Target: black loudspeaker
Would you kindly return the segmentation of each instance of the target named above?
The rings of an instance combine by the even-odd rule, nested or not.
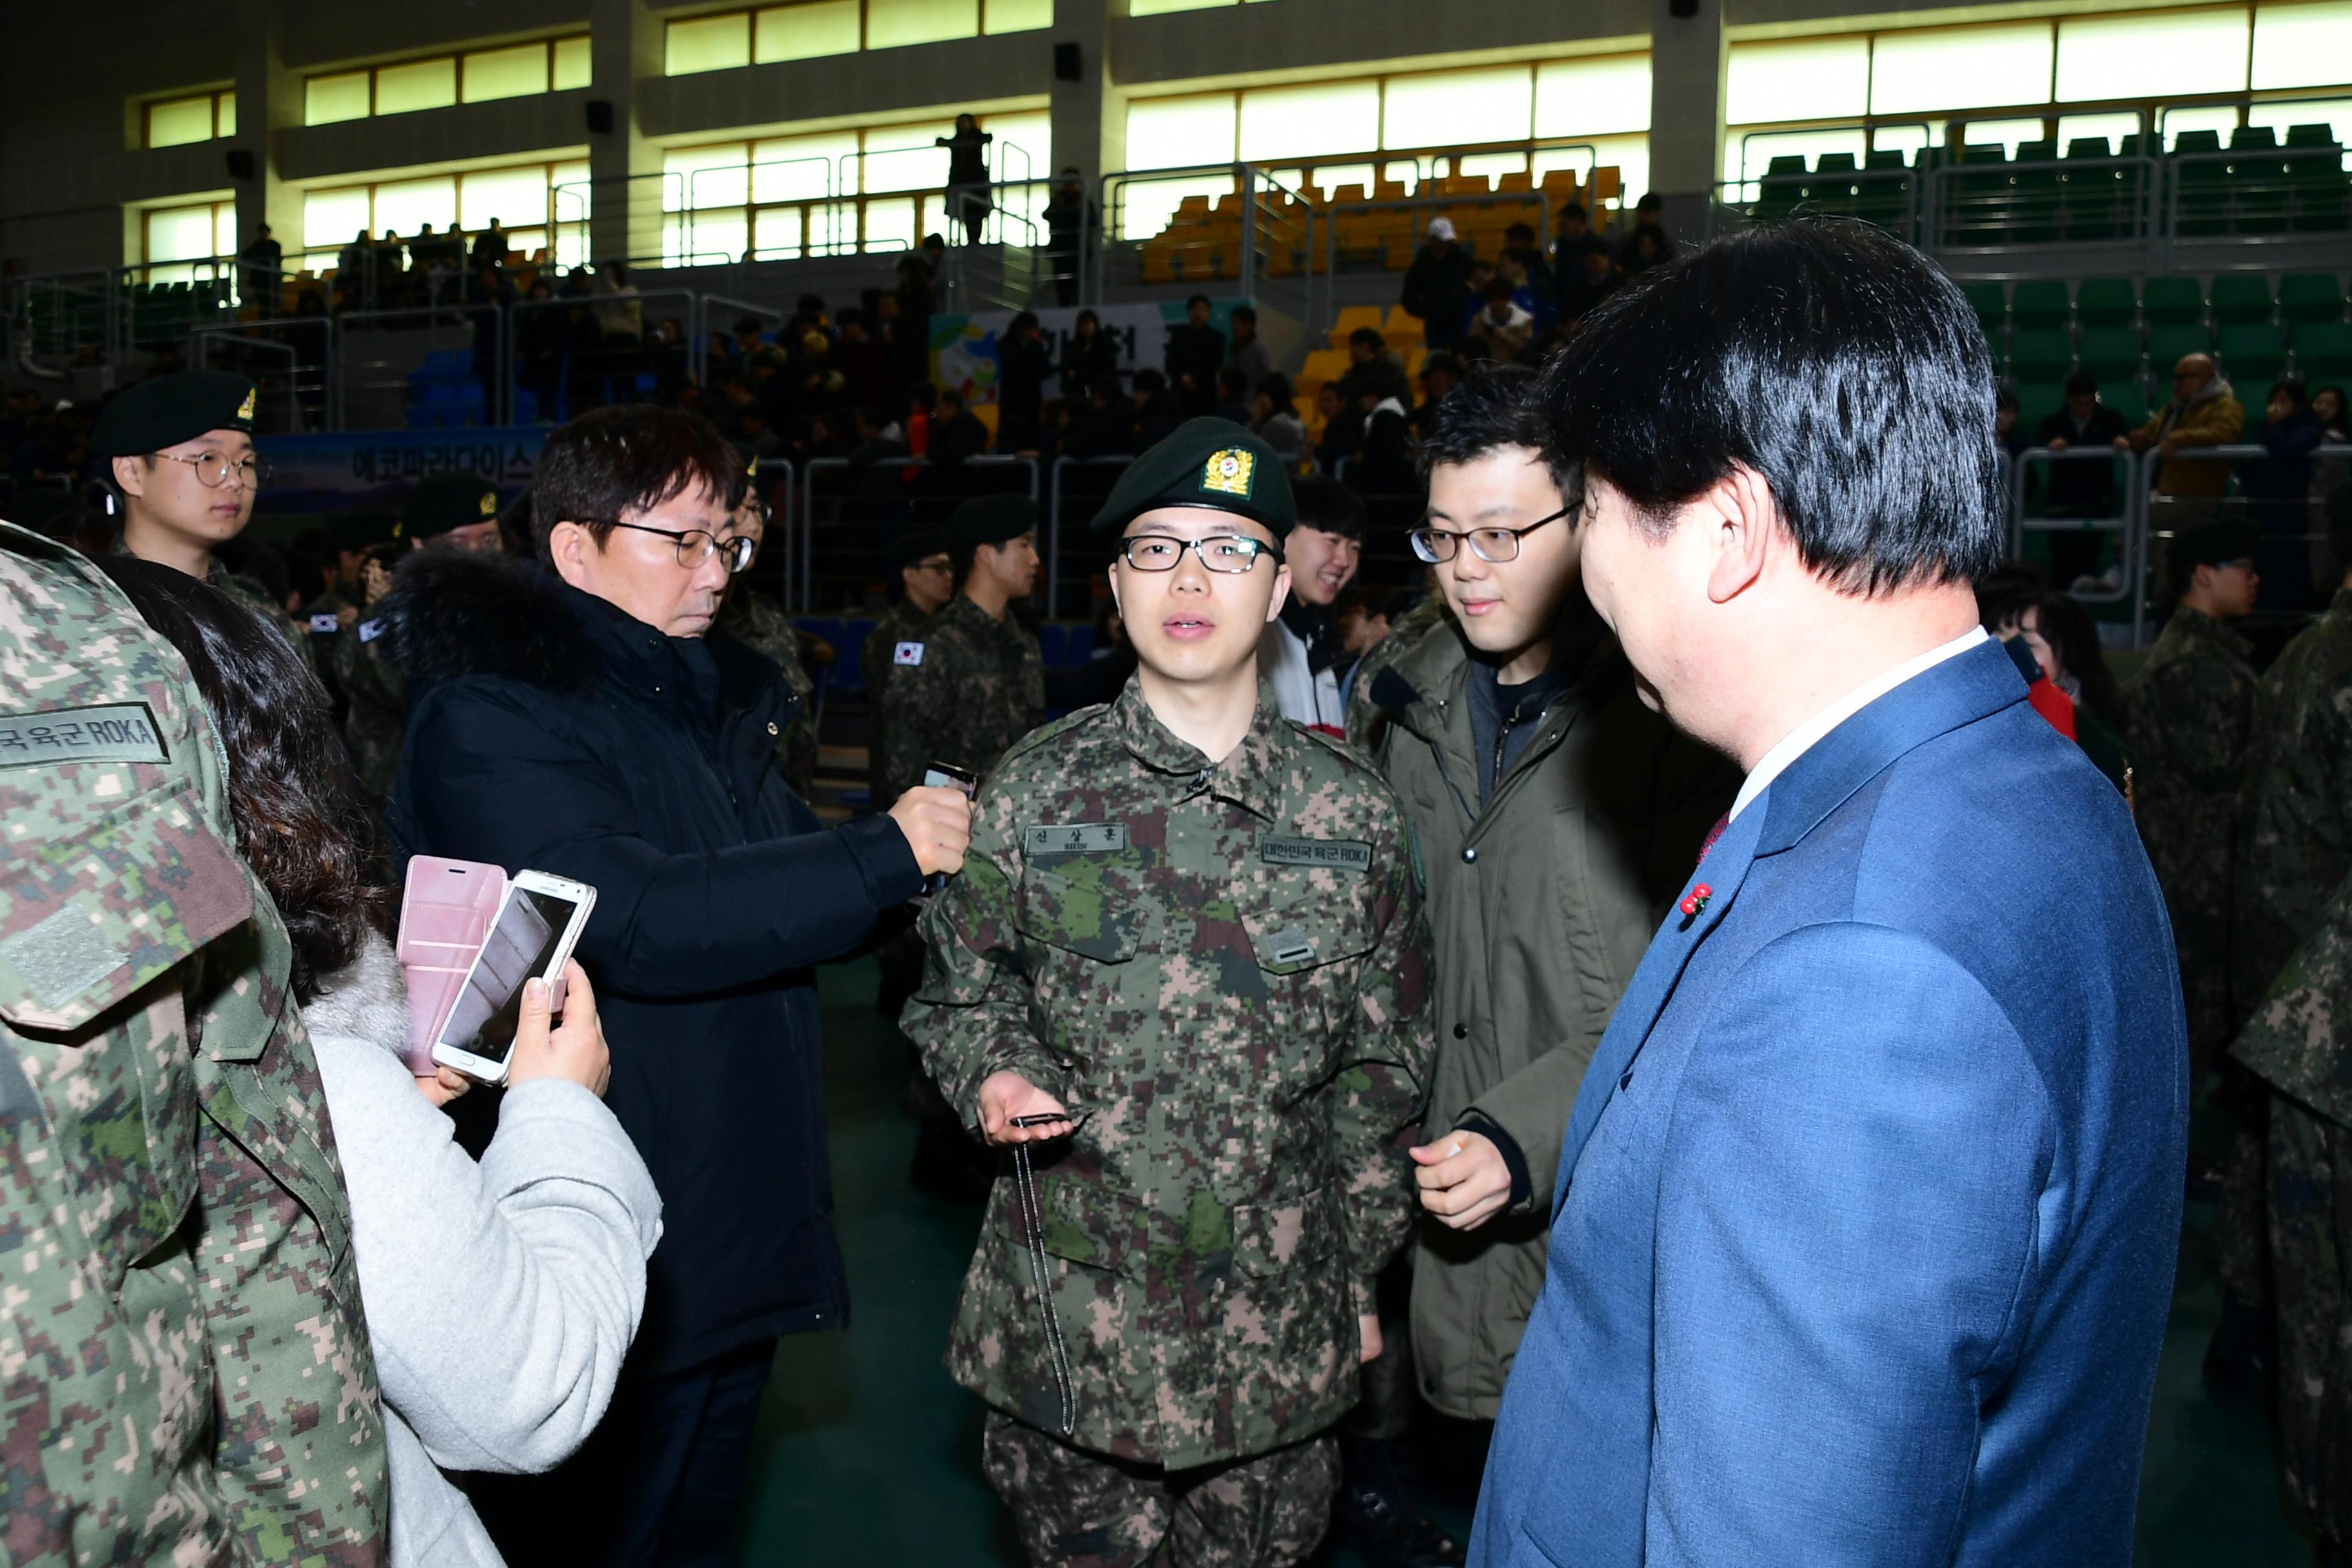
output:
[[[1080,45],[1075,42],[1063,42],[1053,45],[1054,78],[1060,81],[1076,82],[1081,79],[1082,67]]]
[[[257,170],[254,153],[250,150],[236,149],[226,151],[226,159],[228,176],[232,181],[241,182],[249,181],[256,177]]]
[[[1681,19],[1688,19],[1696,16],[1698,12],[1698,0],[1669,0],[1668,8],[1670,16]]]
[[[606,135],[613,133],[614,127],[614,106],[610,100],[598,100],[586,101],[585,108],[587,130],[593,134]]]

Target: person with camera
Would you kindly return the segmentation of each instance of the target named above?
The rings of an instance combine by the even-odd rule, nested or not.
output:
[[[707,419],[673,409],[634,404],[593,411],[550,434],[530,495],[537,561],[429,550],[406,562],[380,609],[411,700],[408,731],[388,813],[397,859],[424,854],[542,870],[596,887],[600,899],[576,950],[597,987],[613,1058],[609,1101],[663,1194],[667,1236],[651,1263],[646,1321],[604,1428],[553,1477],[476,1492],[490,1531],[510,1553],[570,1563],[717,1562],[731,1531],[757,1409],[779,1335],[839,1326],[848,1302],[828,1168],[821,1026],[812,965],[852,952],[932,874],[959,868],[970,830],[970,804],[954,790],[914,788],[877,814],[828,830],[780,775],[774,747],[798,709],[775,664],[713,626],[725,584],[751,554],[732,521],[747,480],[736,451]]]
[[[569,966],[561,1026],[543,980],[525,984],[498,1132],[478,1163],[458,1146],[441,1107],[467,1086],[450,1069],[415,1079],[404,1059],[411,1024],[404,973],[381,929],[383,895],[365,882],[373,830],[347,786],[324,693],[303,660],[230,598],[168,569],[119,556],[104,565],[149,624],[184,656],[225,741],[229,812],[242,851],[284,921],[290,944],[289,982],[309,1031],[349,1203],[360,1298],[383,1394],[390,1496],[389,1546],[393,1568],[493,1568],[502,1561],[465,1495],[443,1471],[528,1472],[550,1468],[577,1448],[604,1415],[646,1300],[646,1260],[660,1236],[660,1199],[644,1163],[601,1098],[611,1073],[593,991],[576,962]]]

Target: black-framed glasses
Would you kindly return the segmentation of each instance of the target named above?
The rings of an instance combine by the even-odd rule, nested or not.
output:
[[[1473,555],[1488,563],[1506,563],[1517,558],[1522,537],[1549,524],[1572,515],[1576,509],[1570,506],[1518,529],[1493,527],[1456,531],[1424,526],[1412,531],[1408,540],[1416,557],[1430,565],[1453,561],[1462,542],[1467,541]]]
[[[198,482],[207,488],[215,489],[229,487],[258,489],[271,475],[270,466],[259,458],[250,456],[238,459],[208,451],[193,456],[159,452],[154,454],[156,458],[190,465]]]
[[[950,559],[943,556],[936,558],[928,558],[910,563],[907,569],[920,572],[948,574],[952,573],[952,563]]]
[[[698,568],[714,553],[724,552],[727,571],[732,576],[748,569],[757,552],[758,542],[749,535],[736,533],[719,538],[704,530],[671,531],[644,525],[615,521],[609,526],[650,533],[673,540],[678,564],[690,570]]]
[[[1163,573],[1174,570],[1188,549],[1195,553],[1205,569],[1217,574],[1236,574],[1248,573],[1262,555],[1281,559],[1272,544],[1244,536],[1216,535],[1192,541],[1160,535],[1137,535],[1119,541],[1120,556],[1131,569],[1143,573]]]

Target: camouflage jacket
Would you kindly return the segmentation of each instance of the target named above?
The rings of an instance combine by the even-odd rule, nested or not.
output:
[[[911,601],[903,598],[878,617],[862,644],[860,666],[869,714],[874,718],[869,738],[869,774],[871,801],[874,810],[885,810],[897,798],[884,794],[879,719],[887,700],[887,688],[896,649],[902,641],[919,641],[931,617],[917,609]]]
[[[1371,689],[1381,671],[1391,667],[1414,648],[1432,629],[1451,617],[1443,594],[1433,585],[1422,600],[1395,623],[1382,640],[1365,652],[1349,676],[1344,725],[1348,740],[1369,756],[1374,752],[1387,724],[1386,716],[1371,700]]]
[[[780,666],[785,685],[798,700],[795,715],[777,741],[777,763],[787,783],[807,802],[813,795],[819,758],[819,744],[813,700],[815,685],[802,658],[799,640],[790,618],[770,599],[739,584],[729,591],[715,624],[717,628]]]
[[[2242,1008],[2266,994],[2292,952],[2319,927],[2321,910],[2352,866],[2352,595],[2339,594],[2318,622],[2291,641],[2263,678],[2239,809],[2231,939],[2232,992]]]
[[[2125,697],[2126,731],[2137,758],[2136,803],[2137,823],[2168,903],[2186,994],[2191,1038],[2202,1048],[2224,1040],[2232,1024],[2229,1004],[2229,928],[2235,811],[2251,734],[2258,684],[2247,643],[2211,616],[2184,605],[2176,611]]]
[[[1084,710],[1014,747],[982,793],[965,869],[925,911],[925,982],[901,1020],[949,1102],[975,1121],[977,1089],[994,1071],[1017,1070],[1084,1119],[1070,1140],[1044,1146],[1038,1177],[1055,1310],[1075,1367],[1077,1445],[1173,1468],[1265,1451],[1325,1429],[1357,1400],[1358,1312],[1370,1310],[1370,1280],[1407,1238],[1416,1209],[1406,1154],[1432,1054],[1428,931],[1402,813],[1387,786],[1350,752],[1286,721],[1263,687],[1252,731],[1216,765],[1155,721],[1133,680],[1114,704]],[[1012,1181],[997,1182],[950,1341],[950,1370],[991,1404],[1049,1430],[1059,1426],[1058,1390]]]
[[[2232,1055],[2279,1091],[2346,1128],[2352,1128],[2352,879],[2347,879],[2329,900],[2315,932],[2293,953],[2231,1047]]]
[[[336,681],[345,698],[344,741],[358,779],[371,799],[380,803],[387,797],[396,778],[404,733],[405,688],[402,670],[385,655],[389,645],[382,637],[385,624],[362,609],[359,622],[332,639],[331,659]]]
[[[884,805],[920,782],[928,763],[951,763],[985,777],[1011,746],[1043,721],[1045,710],[1044,664],[1037,638],[1010,612],[999,622],[961,593],[928,622],[911,661],[893,667],[879,715],[883,758],[880,773]]]
[[[0,524],[0,830],[11,850],[0,866],[0,1268],[11,1282],[0,1303],[0,1549],[10,1564],[215,1562],[234,1550],[246,1560],[374,1563],[384,1557],[384,1455],[345,1245],[337,1304],[307,1303],[269,1280],[233,1296],[208,1256],[225,1242],[225,1213],[243,1194],[226,1180],[223,1115],[242,1126],[239,1100],[282,1089],[310,1060],[295,1018],[263,1016],[284,980],[248,960],[264,941],[286,942],[274,912],[229,849],[226,761],[186,668],[103,576],[70,551]],[[313,1275],[328,1257],[310,1237],[249,1227],[254,1273]],[[326,1176],[285,1169],[344,1228],[340,1182],[316,1096],[278,1119],[316,1128]],[[270,1507],[220,1429],[242,1417],[246,1448],[285,1453],[273,1489],[308,1492],[300,1509]],[[243,1321],[242,1333],[222,1333],[225,1310]],[[267,1064],[226,1070],[217,1062],[239,1057]]]

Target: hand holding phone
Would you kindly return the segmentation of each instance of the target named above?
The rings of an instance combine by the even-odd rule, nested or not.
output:
[[[527,983],[522,995],[508,1079],[509,1086],[541,1078],[557,1078],[578,1083],[602,1098],[610,1083],[610,1054],[601,1029],[593,986],[576,959],[567,960],[563,970],[564,1005],[560,1026],[551,1012],[552,986],[538,977]]]
[[[1001,1145],[1036,1142],[1068,1135],[1075,1128],[1076,1121],[1059,1100],[1016,1073],[1006,1069],[992,1075],[981,1084],[977,1098],[982,1136],[989,1143]]]
[[[904,793],[887,813],[899,827],[932,891],[943,883],[944,877],[960,869],[970,842],[972,810],[971,800],[977,781],[970,773],[934,763],[926,770],[925,784]]]
[[[595,890],[584,883],[527,869],[515,875],[431,1048],[431,1060],[485,1083],[506,1083],[521,1019],[526,981],[536,979],[552,984],[566,974],[570,956],[595,901]],[[550,1015],[564,1006],[560,991],[548,999]]]

